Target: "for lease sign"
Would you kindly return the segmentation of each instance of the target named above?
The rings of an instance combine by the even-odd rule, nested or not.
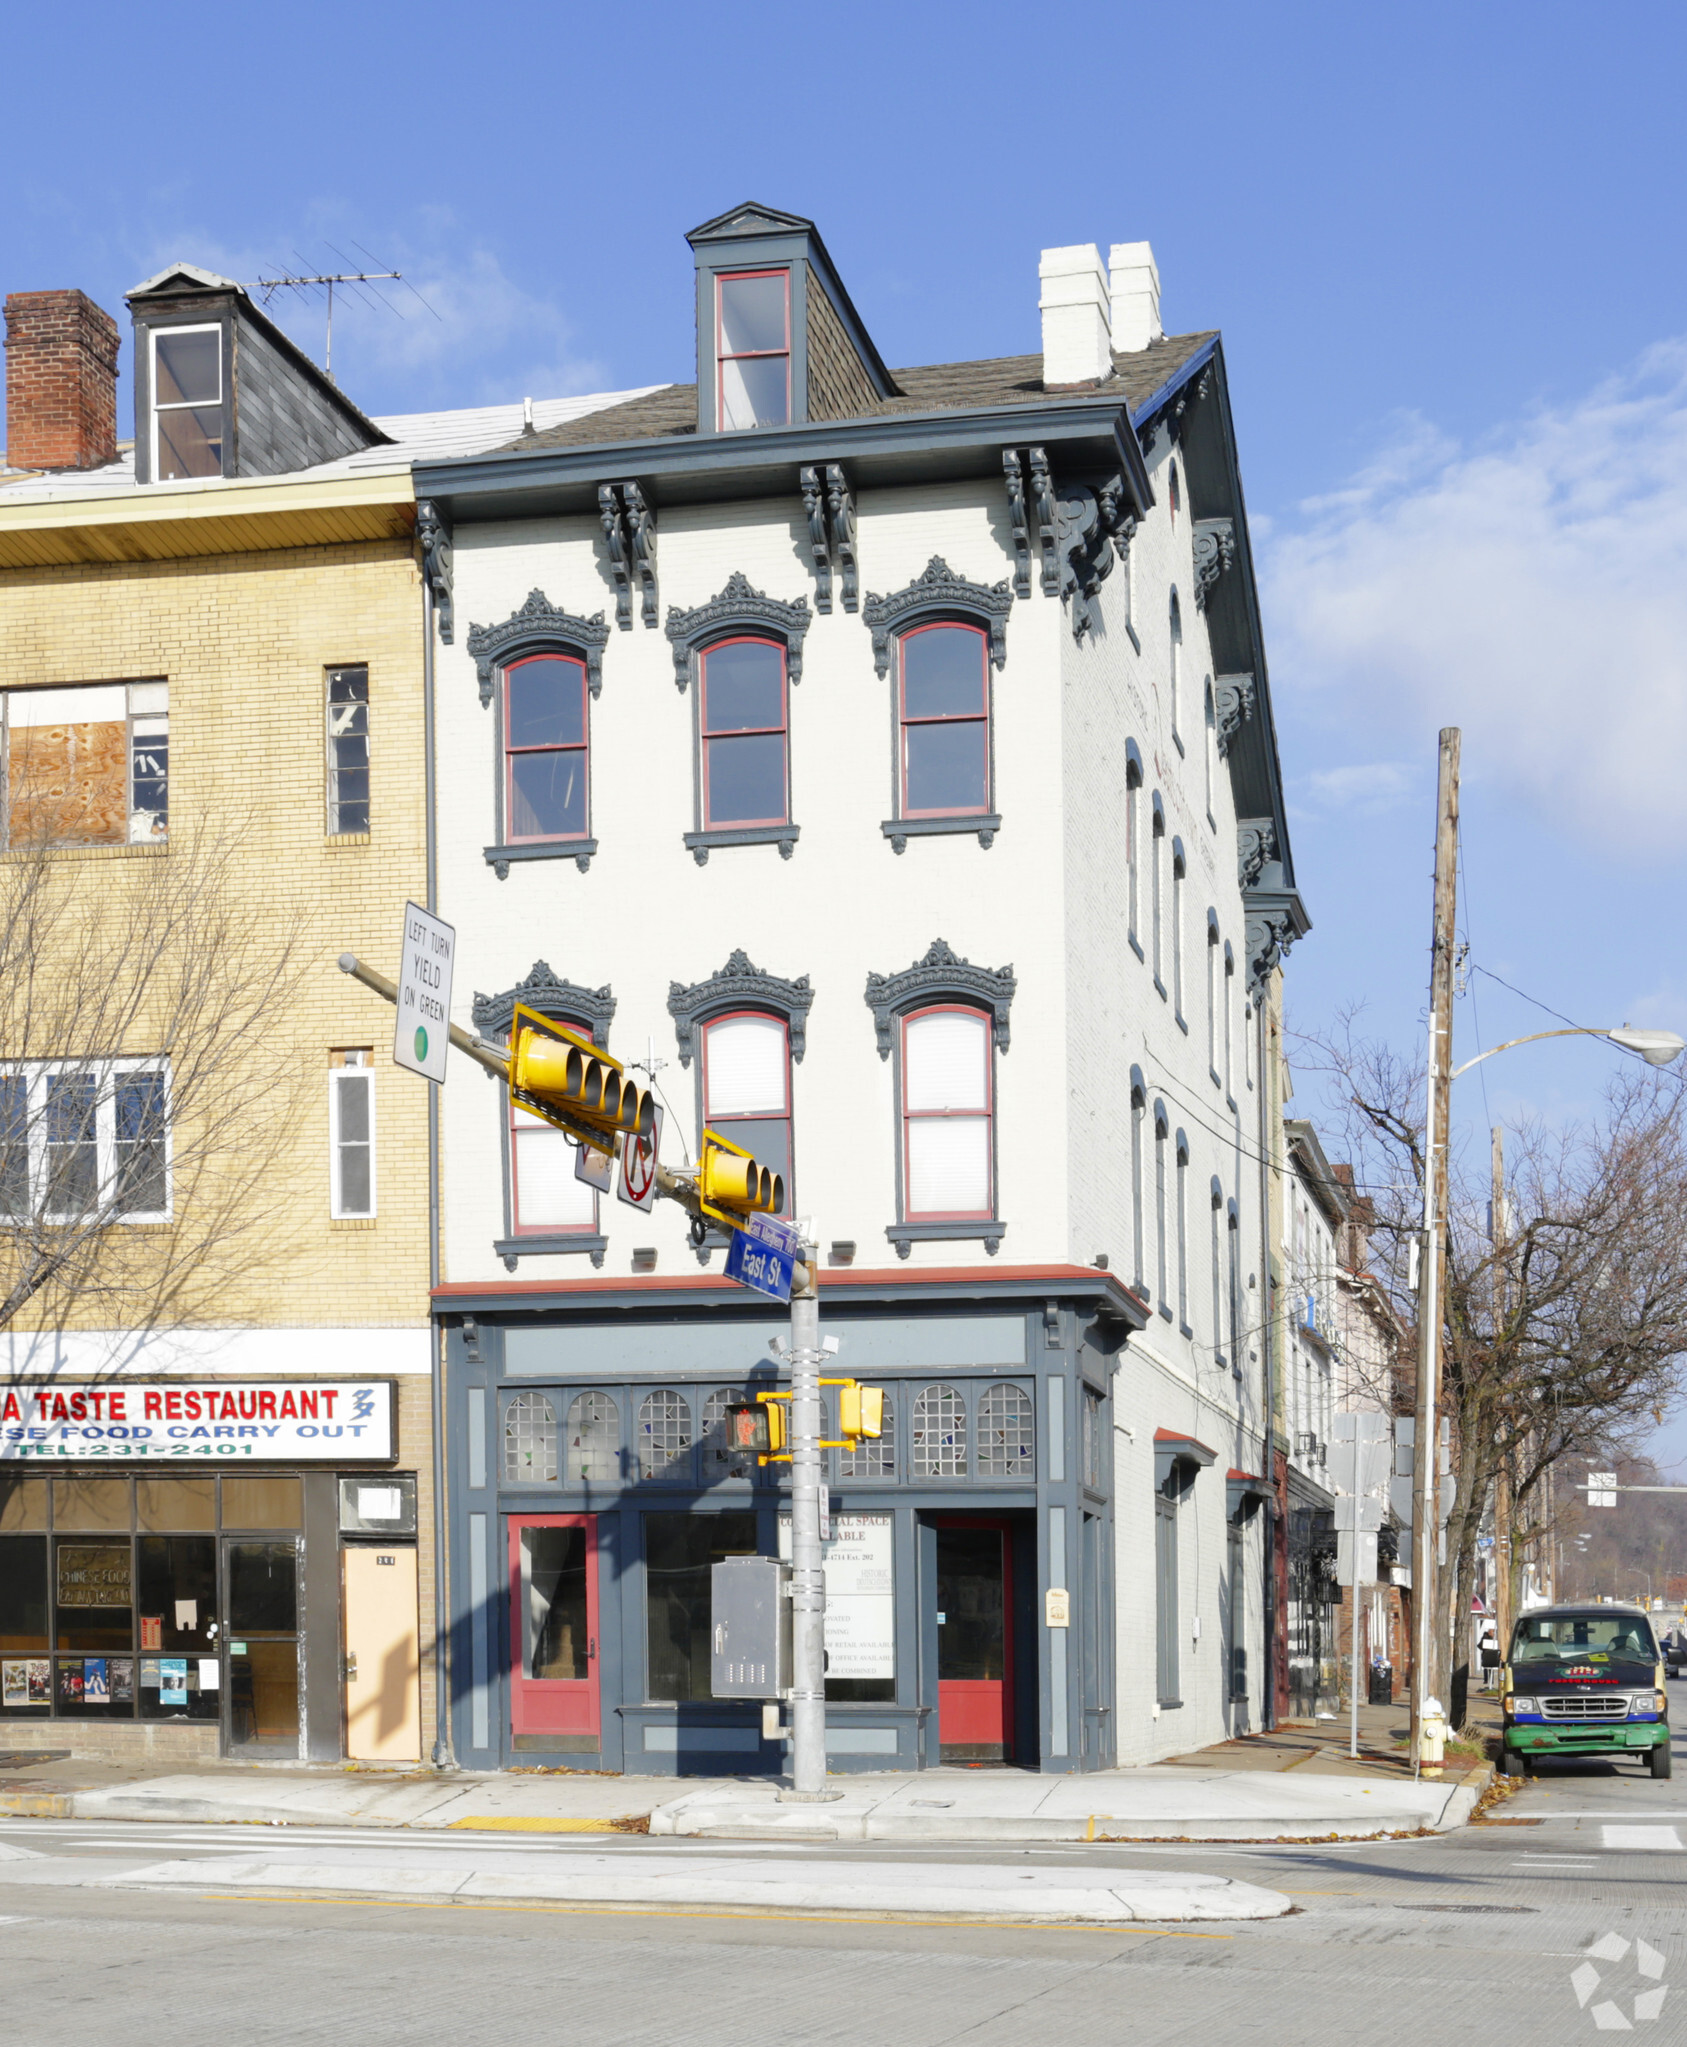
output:
[[[125,1459],[359,1462],[394,1458],[394,1386],[390,1380],[305,1382],[265,1380],[214,1383],[188,1380],[153,1382],[127,1380],[96,1385],[0,1380],[0,1461]]]

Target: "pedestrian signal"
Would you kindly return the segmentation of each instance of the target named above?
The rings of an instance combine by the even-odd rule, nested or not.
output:
[[[778,1213],[784,1206],[784,1177],[759,1164],[751,1155],[710,1129],[704,1129],[697,1173],[697,1196],[702,1211],[731,1227],[741,1227],[743,1215],[751,1212]]]
[[[884,1388],[864,1386],[853,1382],[845,1382],[839,1390],[839,1423],[840,1435],[853,1441],[861,1439],[878,1439],[882,1435]]]
[[[783,1401],[787,1396],[760,1396],[757,1401],[729,1405],[726,1418],[729,1455],[740,1456],[755,1454],[762,1463],[787,1453],[788,1420]]]
[[[654,1096],[627,1077],[621,1064],[600,1047],[566,1027],[518,1004],[514,1010],[510,1050],[510,1101],[613,1158],[622,1133],[643,1139],[652,1136],[655,1119]]]

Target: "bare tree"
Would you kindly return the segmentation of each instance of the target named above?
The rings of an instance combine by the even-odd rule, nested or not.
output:
[[[1524,1547],[1544,1534],[1551,1520],[1549,1474],[1562,1459],[1610,1451],[1675,1400],[1687,1339],[1687,1147],[1680,1088],[1670,1076],[1624,1070],[1611,1083],[1597,1118],[1555,1132],[1533,1122],[1512,1133],[1510,1218],[1496,1244],[1489,1228],[1487,1175],[1467,1176],[1452,1162],[1443,1331],[1443,1401],[1456,1426],[1455,1491],[1436,1628],[1450,1669],[1456,1661],[1458,1617],[1469,1612],[1479,1528],[1502,1469],[1511,1481],[1513,1582]],[[1416,1321],[1416,1304],[1407,1291],[1407,1246],[1420,1230],[1423,1164],[1422,1077],[1388,1048],[1358,1039],[1347,1016],[1328,1038],[1302,1040],[1302,1063],[1325,1073],[1340,1108],[1360,1183],[1374,1205],[1378,1238],[1394,1252],[1378,1261],[1402,1316]]]
[[[240,1321],[256,1279],[286,1256],[286,1172],[277,1170],[290,1140],[301,1074],[287,1010],[302,946],[297,919],[264,914],[247,831],[211,821],[114,859],[65,846],[61,819],[54,817],[27,843],[0,853],[0,1328],[105,1330],[133,1337],[189,1324]]]

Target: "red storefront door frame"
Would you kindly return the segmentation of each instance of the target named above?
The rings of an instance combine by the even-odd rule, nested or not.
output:
[[[1013,1522],[1000,1516],[943,1513],[930,1517],[939,1537],[944,1529],[977,1528],[994,1530],[999,1536],[1002,1578],[1002,1676],[996,1679],[938,1679],[939,1750],[957,1746],[1000,1746],[1001,1761],[1012,1761],[1015,1749],[1014,1724]],[[941,1630],[938,1664],[941,1673]]]
[[[601,1748],[601,1716],[596,1515],[585,1514],[521,1514],[508,1517],[510,1604],[510,1676],[511,1732],[518,1748],[543,1749],[546,1736],[555,1737],[559,1750],[574,1752]],[[525,1600],[522,1536],[529,1529],[578,1527],[584,1531],[587,1647],[587,1675],[583,1680],[538,1679],[525,1676],[530,1619]]]

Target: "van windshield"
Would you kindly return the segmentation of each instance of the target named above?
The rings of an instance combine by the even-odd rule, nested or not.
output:
[[[1656,1654],[1648,1624],[1634,1616],[1615,1615],[1608,1617],[1582,1616],[1530,1617],[1520,1620],[1514,1633],[1511,1659],[1514,1664],[1560,1663],[1590,1657],[1605,1659],[1616,1657],[1654,1662]]]

